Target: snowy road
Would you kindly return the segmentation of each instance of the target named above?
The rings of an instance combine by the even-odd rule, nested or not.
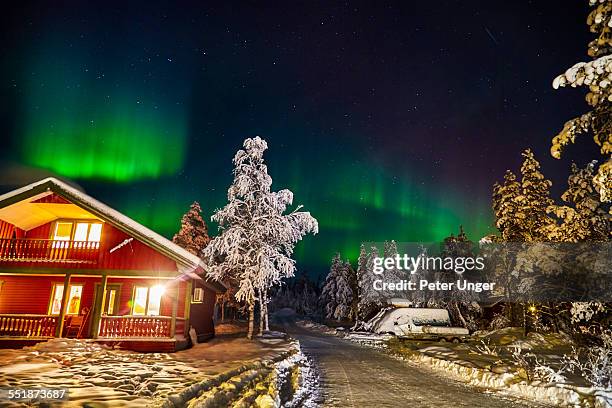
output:
[[[427,368],[420,368],[395,359],[381,352],[354,344],[349,341],[294,326],[286,327],[292,336],[299,339],[303,352],[314,361],[321,374],[323,407],[454,407],[481,407],[492,408],[527,407],[544,407],[534,403],[520,402],[489,394],[482,390],[474,388],[440,377]]]

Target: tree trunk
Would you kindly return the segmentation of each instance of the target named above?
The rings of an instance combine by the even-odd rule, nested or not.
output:
[[[223,300],[221,303],[221,321],[224,322],[225,320],[225,303]]]
[[[266,332],[267,331],[269,330],[268,319],[268,299],[267,290],[264,290],[263,293],[262,299],[263,309],[263,313],[261,317],[263,324],[263,328]],[[263,335],[263,331],[262,329],[262,333]]]
[[[247,337],[250,341],[251,340],[253,339],[254,327],[254,317],[255,305],[253,300],[249,305],[248,307],[249,311],[249,317],[248,330]]]
[[[264,303],[263,299],[262,292],[260,289],[258,292],[259,307],[260,311],[259,312],[260,316],[259,321],[259,331],[258,335],[261,336],[263,335],[263,330],[264,318],[263,320],[264,312]]]
[[[458,305],[456,301],[453,301],[453,306],[456,312],[457,316],[462,323],[464,325],[462,326],[467,328],[467,322],[463,316]]]

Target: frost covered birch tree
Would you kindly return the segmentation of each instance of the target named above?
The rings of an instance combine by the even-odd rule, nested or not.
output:
[[[264,329],[263,322],[267,320],[267,307],[270,289],[284,279],[294,276],[295,262],[291,257],[296,243],[309,233],[317,234],[318,230],[317,220],[308,212],[300,211],[303,206],[298,206],[288,214],[283,214],[293,202],[293,193],[286,189],[275,192],[271,191],[272,179],[268,173],[262,156],[268,147],[266,141],[258,137],[245,139],[243,149],[239,150],[234,157],[234,180],[228,190],[228,204],[215,212],[211,219],[219,224],[220,234],[211,241],[204,251],[204,258],[209,264],[208,277],[220,281],[232,276],[239,284],[235,295],[236,300],[246,303],[249,314],[248,338],[252,339],[254,331],[255,308],[258,301],[260,306],[260,328]]]

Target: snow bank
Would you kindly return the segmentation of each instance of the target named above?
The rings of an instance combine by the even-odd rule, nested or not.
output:
[[[239,367],[222,373],[194,384],[178,393],[170,396],[152,406],[159,408],[189,407],[195,408],[225,406],[286,407],[300,406],[305,407],[315,406],[313,400],[316,396],[318,387],[318,379],[308,359],[303,355],[299,346],[299,342],[294,341],[290,350],[270,359],[264,359],[250,362]]]

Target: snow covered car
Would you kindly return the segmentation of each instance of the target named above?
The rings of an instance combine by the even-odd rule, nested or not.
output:
[[[444,309],[422,308],[396,307],[398,308],[385,309],[378,313],[371,321],[371,329],[374,333],[381,334],[392,334],[402,338],[422,339],[431,340],[459,342],[465,340],[469,335],[468,329],[457,327],[451,327],[448,311]]]

